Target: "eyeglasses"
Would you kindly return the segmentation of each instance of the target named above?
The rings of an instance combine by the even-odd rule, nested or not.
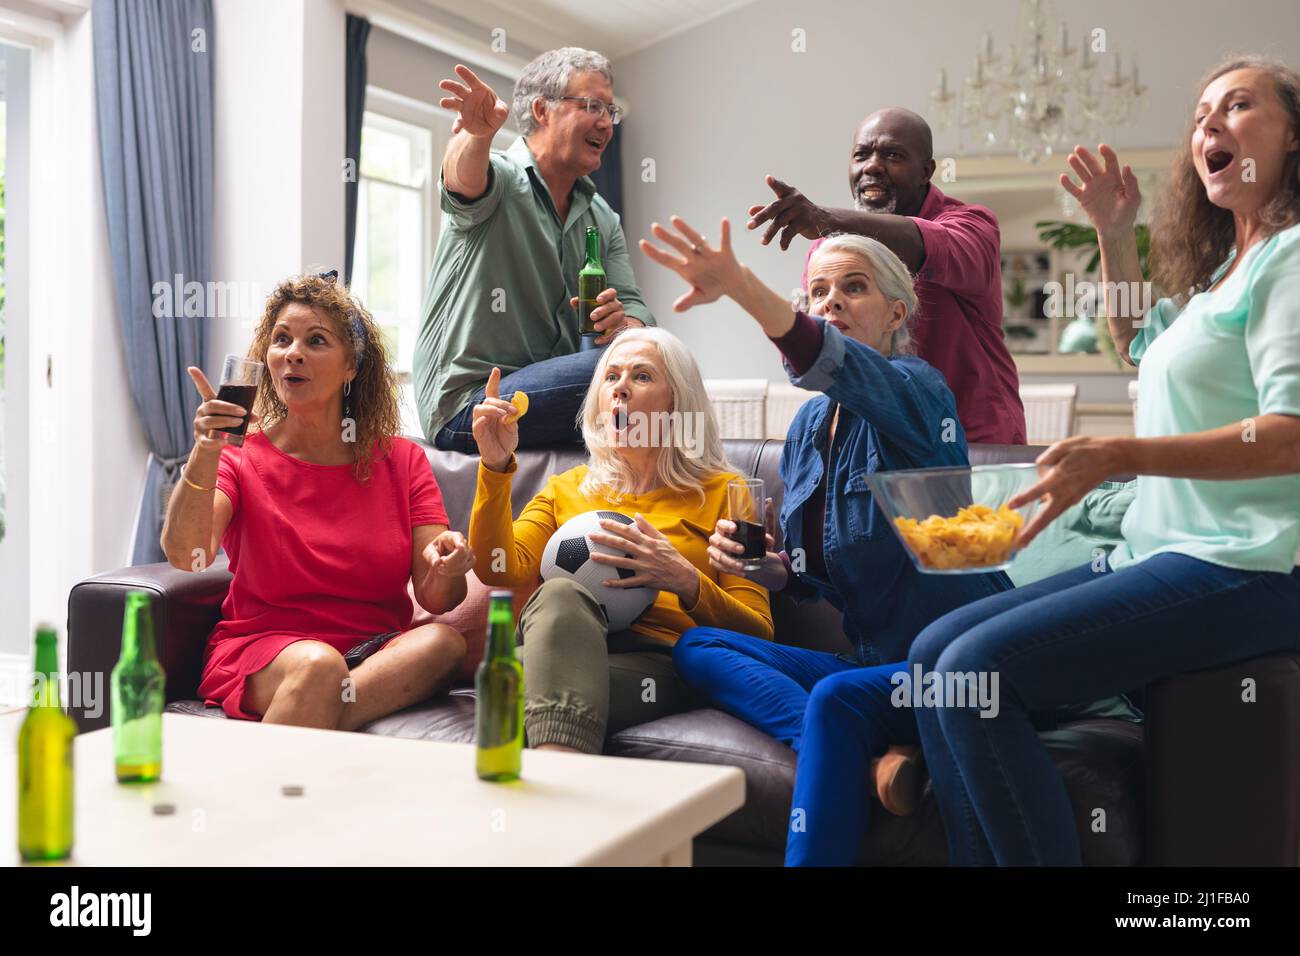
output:
[[[611,125],[619,125],[624,113],[623,109],[615,105],[606,105],[602,100],[590,97],[568,96],[561,96],[553,99],[574,101],[583,104],[583,109],[589,114],[598,117],[608,111],[610,118]]]

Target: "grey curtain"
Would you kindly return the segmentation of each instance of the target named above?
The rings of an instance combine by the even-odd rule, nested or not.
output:
[[[590,176],[599,194],[606,200],[614,211],[621,216],[623,211],[623,182],[621,156],[621,139],[623,124],[614,128],[614,133],[602,157],[601,166]]]
[[[95,78],[102,171],[118,313],[133,399],[151,450],[134,534],[132,564],[164,561],[159,540],[166,499],[192,444],[192,419],[199,400],[185,367],[206,367],[205,317],[172,316],[171,302],[184,299],[183,290],[169,294],[177,274],[184,283],[210,281],[213,192],[213,16],[211,0],[95,0],[92,9]],[[154,317],[154,283],[166,282],[164,317]]]
[[[366,45],[371,26],[367,20],[348,14],[346,20],[345,107],[345,155],[353,161],[353,175],[345,180],[345,248],[344,283],[350,284],[353,269],[359,185],[361,141],[367,77]]]

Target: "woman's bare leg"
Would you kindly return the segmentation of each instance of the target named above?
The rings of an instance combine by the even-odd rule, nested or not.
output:
[[[343,710],[343,681],[349,673],[341,653],[329,645],[318,641],[303,640],[293,643],[284,648],[270,664],[246,678],[244,705],[247,710],[262,714],[262,722],[330,729],[336,729]]]
[[[351,671],[352,690],[344,699],[341,716],[336,726],[342,730],[355,730],[371,721],[424,700],[449,681],[463,661],[466,653],[465,641],[459,632],[446,625],[433,623],[417,627],[394,638]]]

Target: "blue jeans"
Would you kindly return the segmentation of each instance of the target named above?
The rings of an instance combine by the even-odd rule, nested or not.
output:
[[[892,744],[919,742],[911,709],[891,706],[891,675],[905,667],[902,663],[863,666],[833,654],[777,644],[718,628],[697,627],[687,630],[673,647],[673,665],[686,684],[726,711],[796,750],[798,758],[785,865],[853,865],[866,832],[871,795],[870,764]]]
[[[584,349],[576,353],[551,358],[525,367],[502,377],[499,392],[505,397],[519,389],[529,396],[529,412],[519,420],[519,449],[583,441],[577,419],[602,352],[602,347],[585,347],[593,340],[584,337]],[[478,454],[478,448],[472,433],[472,414],[474,405],[481,403],[486,395],[485,387],[480,387],[466,406],[451,419],[435,436],[434,445],[441,450]]]
[[[1027,716],[1030,711],[1095,700],[1183,672],[1218,667],[1264,654],[1300,649],[1300,569],[1289,574],[1229,569],[1175,553],[1162,553],[1116,571],[1094,571],[1090,564],[969,604],[931,623],[912,644],[908,665],[939,674],[975,672],[999,676],[1000,706],[994,718],[965,707],[918,708],[916,715],[925,756],[937,796],[953,865],[1080,865],[1080,837],[1063,779]]]

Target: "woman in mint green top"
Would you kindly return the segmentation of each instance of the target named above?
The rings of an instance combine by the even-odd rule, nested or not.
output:
[[[1236,262],[1236,250],[1216,272],[1213,289],[1193,296],[1181,312],[1172,299],[1162,299],[1149,311],[1128,350],[1139,371],[1137,436],[1192,436],[1222,428],[1230,446],[1224,461],[1251,469],[1258,478],[1235,472],[1242,480],[1210,480],[1192,475],[1142,474],[1137,483],[1137,495],[1122,524],[1124,540],[1111,555],[1110,565],[1118,569],[1160,552],[1177,552],[1230,568],[1291,573],[1300,541],[1300,473],[1279,474],[1272,468],[1252,469],[1252,458],[1272,458],[1278,438],[1288,434],[1300,412],[1300,226],[1293,226],[1251,245],[1229,277],[1218,280]],[[1260,449],[1262,416],[1283,416],[1281,433],[1269,428],[1273,449]]]
[[[1152,220],[1152,265],[1160,288],[1190,293],[1160,300],[1144,314],[1128,315],[1116,288],[1137,289],[1141,279],[1134,227],[1140,197],[1133,172],[1104,144],[1098,157],[1078,146],[1067,160],[1080,182],[1060,176],[1098,231],[1110,329],[1118,347],[1140,371],[1135,438],[1067,438],[1038,458],[1045,469],[1039,484],[1009,503],[1042,502],[1020,538],[1023,545],[1100,481],[1113,474],[1136,473],[1138,493],[1123,522],[1123,539],[1104,566],[1087,565],[968,605],[933,622],[913,643],[909,660],[930,673],[998,673],[1002,697],[996,716],[962,707],[917,709],[920,734],[955,864],[1078,865],[1087,855],[1064,783],[1027,715],[1100,698],[1182,672],[1218,667],[1273,652],[1300,651],[1300,224],[1300,74],[1278,63],[1248,56],[1222,64],[1203,83],[1187,137]],[[1090,822],[1094,807],[1080,807],[1077,819]]]

